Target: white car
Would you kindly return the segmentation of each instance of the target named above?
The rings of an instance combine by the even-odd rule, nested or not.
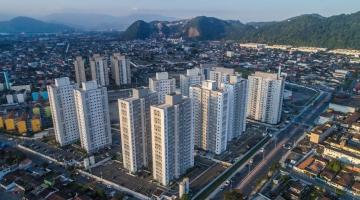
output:
[[[284,144],[283,147],[284,148],[288,150],[290,150],[292,147],[292,145],[288,143],[289,144]]]

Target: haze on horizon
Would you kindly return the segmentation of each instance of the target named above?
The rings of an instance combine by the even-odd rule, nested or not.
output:
[[[360,10],[360,0],[303,0],[299,1],[285,0],[223,0],[219,1],[211,0],[25,0],[0,0],[0,15],[7,16],[19,16],[42,17],[50,14],[59,13],[86,13],[103,14],[117,16],[123,16],[131,14],[156,14],[169,17],[184,18],[203,15],[216,17],[224,19],[230,19],[239,20],[244,22],[255,21],[270,21],[281,20],[298,15],[315,13],[320,15],[327,16],[352,13]]]

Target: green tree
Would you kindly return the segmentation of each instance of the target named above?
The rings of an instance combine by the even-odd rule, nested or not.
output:
[[[112,199],[113,200],[123,200],[125,198],[125,194],[120,192],[116,193]]]
[[[184,194],[180,199],[181,200],[190,200],[191,199],[189,195],[188,194]]]
[[[316,153],[320,154],[321,156],[323,154],[324,150],[324,148],[323,147],[319,147],[317,148],[316,149]]]
[[[233,190],[229,191],[226,191],[224,194],[224,200],[243,200],[243,196],[241,192],[237,190]]]
[[[99,188],[97,189],[95,189],[95,195],[101,199],[106,199],[106,194],[104,190]]]
[[[327,164],[327,169],[328,169],[334,172],[339,172],[341,169],[341,162],[335,159],[331,161]]]
[[[275,170],[280,168],[281,167],[280,163],[273,162],[271,166],[269,171],[275,171]]]

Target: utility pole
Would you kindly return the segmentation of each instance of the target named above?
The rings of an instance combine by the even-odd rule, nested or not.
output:
[[[262,154],[262,160],[264,160],[264,152],[265,150],[263,146],[260,150],[260,151]]]
[[[275,148],[277,147],[277,138],[278,137],[274,136]]]
[[[248,165],[248,174],[250,174],[251,166],[253,162],[253,159],[250,159]]]

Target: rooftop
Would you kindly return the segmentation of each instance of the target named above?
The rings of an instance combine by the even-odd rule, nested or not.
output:
[[[277,73],[273,73],[263,72],[257,71],[252,75],[250,76],[263,78],[265,79],[276,80],[282,80],[283,78],[278,76],[278,74]]]
[[[345,106],[351,107],[358,108],[360,107],[360,97],[358,94],[357,96],[349,97],[334,97],[331,102],[333,104],[335,104]]]
[[[320,135],[327,131],[328,129],[332,127],[332,125],[328,123],[321,125],[315,127],[311,132],[311,134],[316,134]]]
[[[309,157],[298,165],[297,167],[300,169],[304,170],[306,168],[311,165],[311,162],[312,164],[315,160],[316,159],[312,156]]]

